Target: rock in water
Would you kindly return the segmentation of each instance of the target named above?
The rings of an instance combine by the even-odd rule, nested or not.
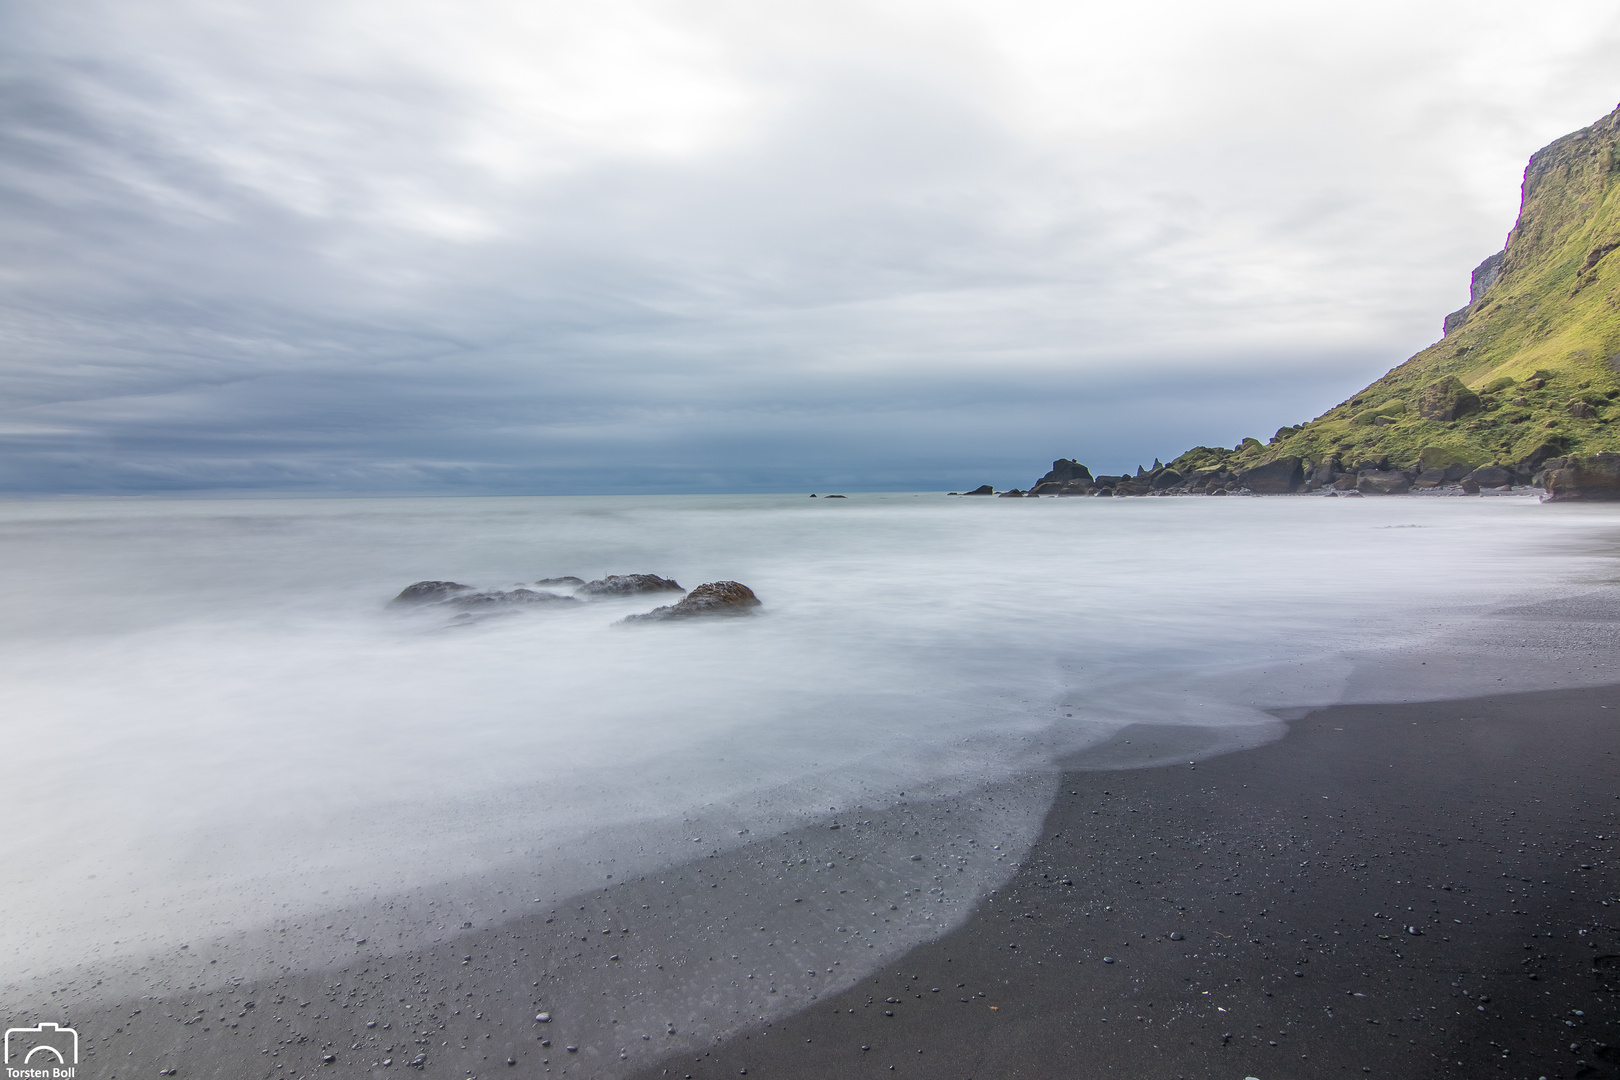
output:
[[[971,491],[962,493],[966,495],[982,495],[986,496],[994,494],[994,490],[991,485],[985,484]]]
[[[584,580],[575,576],[569,575],[567,576],[543,578],[534,582],[535,585],[544,586],[581,586],[585,584]]]
[[[392,602],[396,604],[415,604],[442,601],[459,593],[473,591],[470,586],[448,581],[420,581],[409,586],[396,596]]]
[[[451,606],[470,609],[551,604],[574,604],[579,602],[574,598],[546,591],[536,591],[521,587],[508,591],[491,591],[468,594],[458,594],[445,601]]]
[[[633,595],[641,593],[683,591],[681,586],[672,579],[665,579],[653,574],[632,574],[628,575],[612,575],[583,585],[577,590],[580,595],[596,596],[607,595]]]
[[[712,616],[738,616],[751,614],[753,609],[762,604],[748,586],[732,581],[722,581],[699,585],[678,603],[658,608],[646,613],[628,616],[623,622],[656,621]]]
[[[1589,457],[1572,457],[1547,462],[1547,470],[1538,477],[1549,492],[1548,501],[1609,501],[1620,500],[1620,453],[1600,453]]]

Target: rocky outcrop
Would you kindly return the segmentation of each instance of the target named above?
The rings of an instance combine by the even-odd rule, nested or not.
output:
[[[566,576],[543,578],[534,582],[535,585],[552,587],[563,586],[570,586],[575,587],[584,585],[585,581],[578,577],[570,575]]]
[[[1505,249],[1487,258],[1472,271],[1470,283],[1470,304],[1446,316],[1443,323],[1443,335],[1448,335],[1463,327],[1487,292],[1500,276],[1507,253]]]
[[[1592,501],[1620,501],[1620,453],[1599,453],[1594,456],[1553,459],[1547,462],[1544,471],[1537,476],[1538,482],[1548,490],[1548,502]]]
[[[1505,249],[1488,257],[1472,271],[1470,282],[1470,303],[1474,304],[1481,300],[1500,276],[1503,263],[1507,254]]]
[[[1038,488],[1046,484],[1055,484],[1059,487],[1074,481],[1093,483],[1094,478],[1086,466],[1072,459],[1058,459],[1053,462],[1052,469],[1037,481],[1034,487]]]
[[[1284,494],[1296,491],[1304,482],[1302,463],[1300,457],[1286,456],[1239,472],[1237,477],[1239,485],[1258,494]]]
[[[976,496],[990,496],[995,494],[993,487],[989,484],[985,484],[971,491],[962,493],[965,495]]]
[[[1008,491],[1000,493],[998,497],[1003,498],[1020,498],[1025,497],[1025,492],[1015,488]]]
[[[684,591],[678,583],[670,579],[665,579],[653,574],[631,574],[627,575],[612,575],[584,584],[577,590],[579,595],[590,596],[623,596],[654,592]]]
[[[676,604],[664,606],[645,613],[628,616],[623,622],[644,622],[678,620],[699,617],[728,617],[749,615],[762,604],[750,588],[735,581],[721,581],[700,585]]]
[[[461,593],[473,591],[472,587],[455,582],[430,580],[417,582],[405,588],[393,599],[392,603],[404,605],[439,602]]]
[[[1177,470],[1162,467],[1153,474],[1150,486],[1154,490],[1165,490],[1175,487],[1183,482],[1183,477]]]
[[[1478,411],[1483,407],[1480,397],[1454,375],[1449,375],[1425,385],[1418,402],[1418,412],[1423,419],[1448,422]]]

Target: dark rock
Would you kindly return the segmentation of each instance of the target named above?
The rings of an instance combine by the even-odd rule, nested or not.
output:
[[[994,494],[994,490],[991,485],[985,484],[971,491],[962,493],[966,495],[982,495],[986,496]]]
[[[839,494],[835,494],[824,497],[830,499],[847,499],[847,496]]]
[[[1061,483],[1053,481],[1041,481],[1031,488],[1029,494],[1034,495],[1059,494],[1062,490],[1063,486]]]
[[[1420,489],[1430,489],[1435,488],[1446,482],[1446,469],[1429,469],[1421,472],[1413,482],[1413,487]]]
[[[1147,483],[1132,479],[1124,481],[1116,485],[1113,492],[1117,496],[1138,496],[1148,494],[1152,489]]]
[[[1345,473],[1335,478],[1331,485],[1332,490],[1343,491],[1350,491],[1356,488],[1358,481],[1357,475],[1350,473]]]
[[[533,583],[539,586],[581,586],[585,584],[584,580],[575,576],[562,576],[539,579]]]
[[[1096,494],[1099,497],[1113,497],[1115,493],[1113,486],[1102,486],[1097,489]]]
[[[392,602],[398,604],[416,604],[440,601],[461,592],[472,591],[472,587],[450,581],[420,581],[409,586],[394,598]]]
[[[1440,421],[1451,421],[1479,410],[1483,407],[1480,398],[1454,375],[1436,380],[1424,388],[1418,402],[1418,412],[1424,419]]]
[[[1087,467],[1071,459],[1059,459],[1053,462],[1052,469],[1037,482],[1036,486],[1049,482],[1063,484],[1073,480],[1081,480],[1089,482],[1093,480],[1092,475]]]
[[[1571,457],[1548,463],[1549,467],[1541,477],[1542,482],[1549,492],[1549,501],[1611,501],[1620,499],[1620,453],[1600,453],[1590,457]]]
[[[675,581],[650,574],[633,574],[629,575],[612,575],[585,584],[578,590],[581,595],[602,596],[634,595],[642,593],[684,591]]]
[[[1364,494],[1399,494],[1409,492],[1411,485],[1411,478],[1403,472],[1395,471],[1371,471],[1360,476],[1357,483],[1357,489]]]
[[[1183,482],[1183,476],[1174,469],[1164,468],[1157,472],[1152,481],[1152,487],[1156,490],[1163,490]]]
[[[1474,470],[1468,477],[1483,488],[1504,488],[1512,486],[1514,475],[1510,470],[1494,465],[1486,465]]]
[[[1002,493],[997,497],[1006,498],[1020,498],[1025,497],[1025,493],[1019,489],[1015,488]]]
[[[1567,409],[1570,416],[1577,419],[1590,419],[1597,417],[1597,411],[1592,405],[1582,399],[1576,399],[1568,402]]]
[[[1090,494],[1097,488],[1092,480],[1076,478],[1063,484],[1058,493],[1064,496],[1078,496]]]
[[[1331,455],[1315,465],[1307,482],[1320,486],[1325,486],[1332,483],[1339,475],[1341,471],[1340,459],[1335,455]]]
[[[467,609],[579,603],[574,597],[543,591],[536,591],[525,588],[518,588],[510,591],[493,591],[454,595],[445,601],[450,606]]]
[[[628,616],[624,621],[661,621],[699,617],[751,615],[753,609],[762,604],[748,586],[732,581],[721,581],[699,585],[678,603],[658,608],[646,613]]]
[[[1283,456],[1271,462],[1243,470],[1237,475],[1239,485],[1259,494],[1279,494],[1295,492],[1303,483],[1304,479],[1301,459],[1296,456]]]
[[[1208,494],[1212,496],[1226,496],[1228,493],[1224,487],[1217,487],[1208,491]]]
[[[1470,494],[1478,494],[1481,489],[1479,484],[1471,478],[1465,477],[1459,485],[1464,492]]]

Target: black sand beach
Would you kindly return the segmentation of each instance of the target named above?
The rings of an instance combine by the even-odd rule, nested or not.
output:
[[[199,941],[147,974],[149,990],[108,992],[91,964],[13,1001],[44,1018],[61,1017],[86,1034],[80,1080],[167,1075],[215,1077],[415,1076],[862,1077],[992,1078],[1013,1077],[1599,1077],[1620,1075],[1620,900],[1611,859],[1620,801],[1615,781],[1620,685],[1423,704],[1325,707],[1292,723],[1286,737],[1258,748],[1161,768],[1110,768],[1207,739],[1207,731],[1136,727],[1071,762],[1035,845],[1013,876],[951,932],[906,952],[976,893],[951,882],[1005,872],[1004,853],[952,843],[967,814],[997,816],[1005,803],[985,794],[924,813],[904,804],[829,828],[825,821],[543,908],[515,895],[512,913],[489,926],[465,925],[442,906],[424,913],[455,928],[433,947],[367,956],[365,925],[333,919],[327,929],[351,959],[244,979],[253,958],[235,935]],[[816,948],[833,940],[901,958],[854,982]]]
[[[1075,761],[1038,842],[1014,879],[958,929],[830,1000],[702,1052],[672,1056],[643,1077],[1259,1077],[1601,1077],[1620,1075],[1620,920],[1612,854],[1620,804],[1616,781],[1620,686],[1420,704],[1333,707],[1314,711],[1275,744],[1190,765],[1099,773]]]

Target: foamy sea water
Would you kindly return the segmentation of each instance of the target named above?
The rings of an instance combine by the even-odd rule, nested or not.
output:
[[[945,929],[1008,873],[1040,824],[1057,762],[1137,722],[1205,728],[1204,749],[1253,744],[1281,733],[1277,710],[1332,701],[1432,697],[1613,678],[1612,661],[1583,662],[1592,597],[1610,597],[1620,508],[1544,506],[1528,498],[997,500],[925,495],[805,496],[18,502],[0,505],[0,732],[10,873],[0,880],[0,955],[13,989],[89,965],[105,977],[140,969],[161,984],[161,962],[178,944],[259,934],[250,968],[268,972],[353,957],[312,932],[324,911],[392,911],[399,897],[456,896],[455,916],[374,926],[368,948],[408,950],[469,922],[496,923],[519,903],[545,903],[780,835],[814,821],[990,792],[982,810],[914,841],[983,853],[945,878],[932,866],[914,884],[920,906],[882,952],[866,941],[826,940],[812,962],[869,963]],[[670,601],[661,595],[525,610],[459,625],[444,608],[391,608],[389,598],[420,578],[502,588],[548,576],[635,573],[748,583],[765,605],[754,618],[622,627],[620,617]],[[1453,657],[1450,666],[1404,663],[1417,655]]]

